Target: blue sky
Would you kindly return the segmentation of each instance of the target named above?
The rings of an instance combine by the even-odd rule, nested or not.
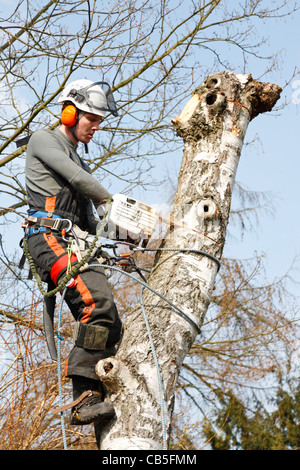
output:
[[[238,170],[237,179],[252,190],[269,191],[275,196],[275,212],[274,217],[263,213],[256,233],[248,233],[240,243],[228,242],[225,252],[232,256],[245,257],[250,257],[254,251],[266,254],[266,268],[270,279],[284,275],[291,265],[295,257],[300,254],[300,223],[299,212],[300,190],[299,178],[300,174],[299,146],[300,124],[300,81],[298,76],[284,89],[278,104],[288,103],[283,109],[258,116],[249,125],[246,139],[250,140],[257,134],[260,138],[261,143],[243,151]],[[269,78],[262,81],[271,81],[284,87],[292,75],[295,69],[300,69],[300,44],[299,37],[300,11],[292,19],[284,20],[269,25],[265,32],[270,38],[270,46],[274,51],[282,50],[281,70],[273,72]],[[299,272],[294,271],[295,280],[299,280]],[[255,68],[248,71],[256,78]],[[299,104],[293,103],[292,98],[299,100]],[[300,269],[300,260],[297,264]]]

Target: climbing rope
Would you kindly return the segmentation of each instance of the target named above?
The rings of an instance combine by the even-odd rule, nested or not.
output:
[[[164,391],[163,382],[155,348],[151,333],[150,327],[144,306],[142,298],[143,289],[147,288],[169,304],[182,316],[191,324],[195,327],[198,333],[200,332],[199,326],[184,312],[163,295],[151,287],[145,282],[138,279],[129,273],[121,269],[114,266],[105,265],[101,264],[91,264],[90,267],[101,267],[106,269],[115,271],[120,272],[133,279],[142,285],[139,298],[144,319],[151,347],[156,369],[159,390],[160,406],[161,421],[162,425],[163,445],[163,449],[167,450],[166,422],[165,416],[164,395]],[[160,249],[166,251],[182,251],[179,249]],[[219,267],[219,260],[213,257]],[[190,251],[187,249],[183,251]],[[145,248],[144,251],[148,251]],[[208,256],[211,258],[212,255]],[[190,250],[195,251],[197,250]],[[204,252],[201,253],[205,254]]]
[[[63,406],[62,391],[61,368],[61,344],[64,340],[60,333],[61,329],[62,311],[65,295],[68,287],[65,287],[62,293],[58,318],[57,331],[57,337],[58,341],[57,350],[57,367],[59,398],[59,403],[60,407]],[[60,413],[64,450],[67,450],[67,443],[65,427],[65,423],[63,411],[60,412]],[[68,261],[67,274],[72,268],[71,264],[72,246],[73,242],[68,244],[67,251],[68,257]]]
[[[59,398],[60,406],[62,406],[61,362],[61,342],[63,339],[60,335],[62,308],[67,287],[67,285],[71,278],[75,276],[83,265],[88,261],[96,245],[98,239],[105,225],[105,218],[109,210],[111,199],[107,202],[106,209],[106,213],[100,226],[86,254],[81,261],[77,263],[72,267],[70,262],[71,252],[71,246],[68,246],[68,250],[69,260],[67,272],[63,279],[57,287],[51,291],[46,292],[43,287],[42,281],[36,270],[34,262],[29,252],[28,245],[25,237],[23,243],[24,253],[29,263],[32,272],[36,280],[41,293],[46,297],[54,296],[60,290],[62,295],[57,328],[58,346],[58,378]],[[163,442],[163,449],[167,450],[166,425],[164,399],[164,387],[158,360],[155,349],[148,320],[142,298],[142,294],[145,288],[149,290],[166,302],[180,315],[194,327],[199,334],[201,328],[181,309],[160,293],[147,284],[147,282],[142,281],[124,270],[107,264],[92,264],[88,267],[98,267],[119,272],[131,278],[142,285],[140,293],[140,303],[149,339],[156,368],[160,400],[160,409],[162,426]],[[220,267],[220,262],[217,258],[210,254],[200,250],[177,248],[139,248],[134,245],[134,251],[188,252],[200,254],[207,257],[212,260],[217,264],[218,270]],[[67,450],[67,444],[63,412],[61,412],[61,421],[64,449]],[[123,244],[132,245],[131,243],[122,242]]]
[[[61,407],[63,404],[62,395],[62,391],[61,368],[61,342],[64,341],[64,338],[60,336],[61,321],[62,315],[62,309],[64,301],[65,294],[67,290],[66,286],[63,292],[60,305],[60,306],[58,318],[57,333],[58,342],[57,349],[57,367],[58,383],[58,387],[59,403]],[[67,443],[65,427],[65,423],[63,411],[61,413],[60,411],[61,423],[62,432],[63,440],[64,450],[67,450]]]
[[[165,411],[164,390],[163,381],[156,352],[148,320],[144,306],[142,296],[143,291],[145,287],[142,287],[140,293],[140,302],[143,315],[146,326],[149,339],[155,364],[159,389],[160,403],[160,410],[162,427],[163,443],[163,450],[167,450],[166,422],[165,415]]]
[[[195,328],[198,333],[200,333],[200,327],[181,309],[160,293],[146,283],[120,268],[104,264],[97,264],[99,263],[89,265],[90,268],[94,267],[98,267],[119,272],[129,277],[142,285],[140,296],[140,303],[150,343],[155,364],[159,388],[160,404],[163,440],[163,449],[167,451],[166,423],[165,416],[164,395],[163,382],[154,344],[153,341],[149,324],[142,298],[142,294],[145,288],[149,289],[152,292],[168,303],[172,307]],[[61,372],[60,361],[60,343],[63,339],[58,335],[58,368],[59,388],[60,406],[62,406]],[[183,251],[185,252],[190,251],[199,253],[199,250],[179,249],[172,248],[166,249],[151,249],[143,248],[142,251],[176,251],[178,252]],[[63,412],[61,412],[61,421],[64,444],[64,448],[66,449],[65,426]],[[61,315],[63,300],[67,288],[65,288],[62,297],[57,331],[59,334],[60,328]],[[215,261],[219,267],[220,263],[218,259],[204,252],[200,251],[201,254],[206,255]]]

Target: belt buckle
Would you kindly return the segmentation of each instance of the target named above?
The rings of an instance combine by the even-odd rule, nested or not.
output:
[[[29,215],[29,216],[24,219],[21,226],[23,229],[27,229],[34,224],[37,220],[37,218]]]
[[[59,230],[62,219],[57,218],[52,220],[54,220],[54,223],[52,227],[53,230],[57,230],[57,231]]]

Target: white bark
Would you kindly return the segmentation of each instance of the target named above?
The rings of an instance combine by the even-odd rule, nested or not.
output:
[[[167,239],[162,243],[161,247],[200,250],[221,259],[230,209],[232,189],[246,131],[250,120],[260,113],[271,110],[280,95],[280,87],[255,81],[250,75],[239,75],[223,72],[208,77],[202,86],[197,89],[179,117],[172,121],[178,133],[184,140],[184,152],[175,199],[173,216],[174,224]],[[166,446],[169,439],[175,387],[182,363],[197,335],[197,329],[173,308],[153,292],[145,289],[143,295],[143,301],[163,382],[163,392],[161,397],[157,369],[143,315],[139,303],[125,322],[123,338],[116,356],[99,362],[97,372],[101,380],[106,384],[109,398],[115,406],[117,417],[104,431],[101,448],[108,450],[133,449],[161,449]],[[179,251],[175,253],[165,252],[160,253],[148,281],[149,285],[178,306],[195,323],[201,326],[208,307],[218,268],[217,262],[200,253]]]

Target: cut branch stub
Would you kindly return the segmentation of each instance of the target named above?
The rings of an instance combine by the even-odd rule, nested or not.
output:
[[[270,83],[263,83],[253,79],[249,84],[249,87],[247,93],[248,99],[251,104],[251,119],[252,119],[261,113],[267,112],[272,110],[275,104],[279,98],[282,90],[282,88],[277,85]]]

